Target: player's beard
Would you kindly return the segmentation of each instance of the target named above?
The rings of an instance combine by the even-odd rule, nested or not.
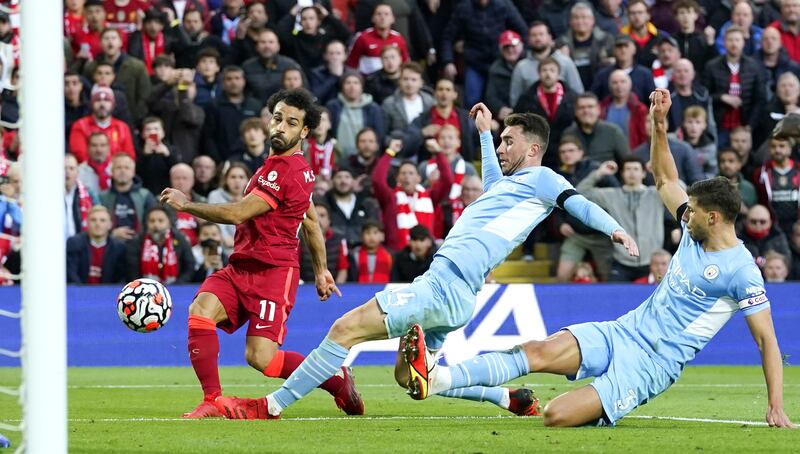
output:
[[[522,164],[524,160],[524,156],[517,161],[517,162],[512,165],[507,160],[507,162],[510,166],[509,166],[507,171],[502,171],[502,167],[501,170],[504,176],[514,175],[513,174],[519,169]]]
[[[282,138],[286,136],[279,134],[273,134],[270,138],[271,149],[275,151],[277,154],[281,154],[285,152],[294,148],[298,144],[301,139],[299,135],[289,140]]]
[[[695,225],[690,227],[689,232],[690,236],[695,242],[702,243],[708,236],[707,230],[701,227]]]

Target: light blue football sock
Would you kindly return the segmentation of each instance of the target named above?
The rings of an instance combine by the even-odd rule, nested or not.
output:
[[[448,368],[451,376],[449,389],[461,388],[478,385],[489,386],[497,386],[529,373],[529,365],[527,357],[522,348],[518,346],[510,350],[501,352],[494,352],[482,355]]]
[[[348,354],[349,350],[326,337],[318,347],[310,353],[300,365],[284,382],[280,389],[268,396],[268,401],[273,400],[282,410],[309,393],[337,372],[343,364]]]
[[[507,389],[500,387],[470,386],[472,387],[457,388],[448,390],[438,393],[438,395],[445,397],[465,399],[466,400],[481,402],[487,401],[507,409],[507,402],[505,408],[502,404],[504,401],[508,401],[507,397]]]

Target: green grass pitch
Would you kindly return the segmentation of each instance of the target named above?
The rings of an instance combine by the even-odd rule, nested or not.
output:
[[[478,403],[435,397],[423,402],[412,401],[394,384],[390,367],[355,367],[357,383],[366,403],[365,417],[347,417],[336,409],[331,397],[319,389],[284,413],[282,421],[181,420],[179,416],[199,402],[201,394],[191,368],[74,368],[69,371],[69,452],[74,453],[239,453],[304,453],[401,452],[405,453],[574,452],[799,452],[800,430],[775,430],[763,426],[767,394],[759,367],[697,367],[689,367],[680,381],[666,393],[636,411],[612,428],[547,429],[539,418],[517,418],[489,403]],[[260,396],[274,389],[281,382],[263,379],[254,371],[244,367],[221,369],[224,390],[227,395]],[[515,381],[532,385],[543,403],[575,386],[559,376],[531,375]],[[791,418],[800,423],[800,370],[787,366],[785,374],[785,406]],[[17,424],[21,413],[15,398],[0,394],[0,423]],[[18,386],[20,369],[0,368],[0,386]],[[19,433],[5,432],[16,446],[20,441]]]

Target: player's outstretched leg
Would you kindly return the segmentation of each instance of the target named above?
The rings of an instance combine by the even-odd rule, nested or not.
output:
[[[414,399],[421,400],[428,396],[428,375],[437,367],[433,356],[427,348],[424,332],[418,324],[412,324],[401,339],[398,354],[398,362],[395,372],[395,377],[399,384],[407,389],[408,394]],[[499,387],[471,386],[442,391],[436,394],[445,397],[457,398],[480,402],[489,401],[500,407],[520,416],[526,416],[539,415],[538,400],[531,390],[523,388],[517,389],[511,389]]]
[[[203,389],[204,399],[194,410],[183,414],[183,418],[223,417],[214,404],[214,400],[221,394],[221,388],[218,370],[219,343],[216,328],[217,323],[226,320],[227,316],[222,305],[216,296],[210,293],[204,292],[198,295],[189,308],[188,335],[188,349],[191,363]]]
[[[433,359],[427,348],[423,331],[419,324],[414,324],[409,327],[407,332],[401,339],[399,353],[403,360],[407,368],[406,382],[405,385],[408,393],[412,399],[421,400],[427,398],[428,394],[429,373],[434,364]]]
[[[336,406],[348,415],[364,415],[364,404],[360,394],[356,389],[354,376],[350,367],[342,367],[339,371],[319,386],[333,396]],[[297,369],[306,357],[298,352],[278,350],[269,363],[263,370],[263,374],[268,377],[286,379]]]
[[[260,410],[248,412],[246,408],[267,406],[268,418],[277,418],[284,409],[310,392],[340,370],[352,346],[370,340],[387,339],[387,333],[383,314],[374,298],[367,303],[350,311],[336,321],[319,347],[310,353],[299,367],[289,376],[280,389],[264,398],[256,399],[241,399],[237,402],[216,399],[218,408],[228,403],[243,411],[232,411],[229,417],[236,419],[266,419]]]
[[[519,416],[540,416],[539,400],[531,389],[523,388],[512,388],[477,386],[451,389],[436,394],[445,397],[456,398],[480,402],[488,401]]]
[[[272,416],[268,412],[266,403],[264,399],[254,399],[220,396],[214,402],[221,414],[229,419],[279,419],[280,415]]]
[[[574,427],[583,426],[588,424],[595,425],[604,425],[603,417],[604,413],[600,397],[596,389],[592,385],[587,385],[561,395],[552,400],[544,409],[544,422],[545,426],[554,427]]]
[[[472,359],[451,367],[435,366],[428,375],[428,394],[437,394],[445,390],[478,385],[496,386],[531,372],[543,372],[564,375],[574,375],[578,370],[581,359],[577,341],[569,331],[559,331],[543,341],[530,341],[505,352],[494,352],[478,356]]]

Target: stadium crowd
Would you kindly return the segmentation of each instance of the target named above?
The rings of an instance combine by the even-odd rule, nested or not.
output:
[[[737,231],[769,282],[800,279],[800,153],[792,140],[769,138],[773,126],[788,113],[800,110],[800,0],[627,0],[354,0],[265,0],[65,0],[65,199],[68,282],[90,284],[119,282],[145,275],[167,283],[198,282],[225,264],[233,242],[235,226],[209,224],[157,204],[158,193],[169,185],[197,201],[221,202],[239,200],[251,176],[269,154],[267,97],[282,88],[307,87],[325,108],[322,124],[307,139],[304,150],[316,175],[314,199],[326,240],[329,267],[338,282],[408,282],[428,268],[437,246],[464,209],[481,195],[479,145],[468,107],[482,100],[493,111],[496,135],[511,112],[533,111],[549,119],[552,130],[543,163],[567,178],[582,193],[612,214],[639,243],[642,257],[632,258],[604,237],[558,209],[525,242],[524,259],[531,261],[534,242],[561,244],[556,276],[561,282],[594,280],[658,282],[679,239],[680,227],[660,204],[649,169],[648,95],[655,87],[668,88],[672,95],[670,148],[685,184],[722,174],[739,188],[743,202]],[[19,74],[18,1],[5,1],[0,16],[0,125],[2,129],[0,156],[0,282],[10,285],[20,263],[18,237],[23,220],[19,161],[25,157],[17,135]],[[310,255],[303,250],[300,276],[313,279]]]

